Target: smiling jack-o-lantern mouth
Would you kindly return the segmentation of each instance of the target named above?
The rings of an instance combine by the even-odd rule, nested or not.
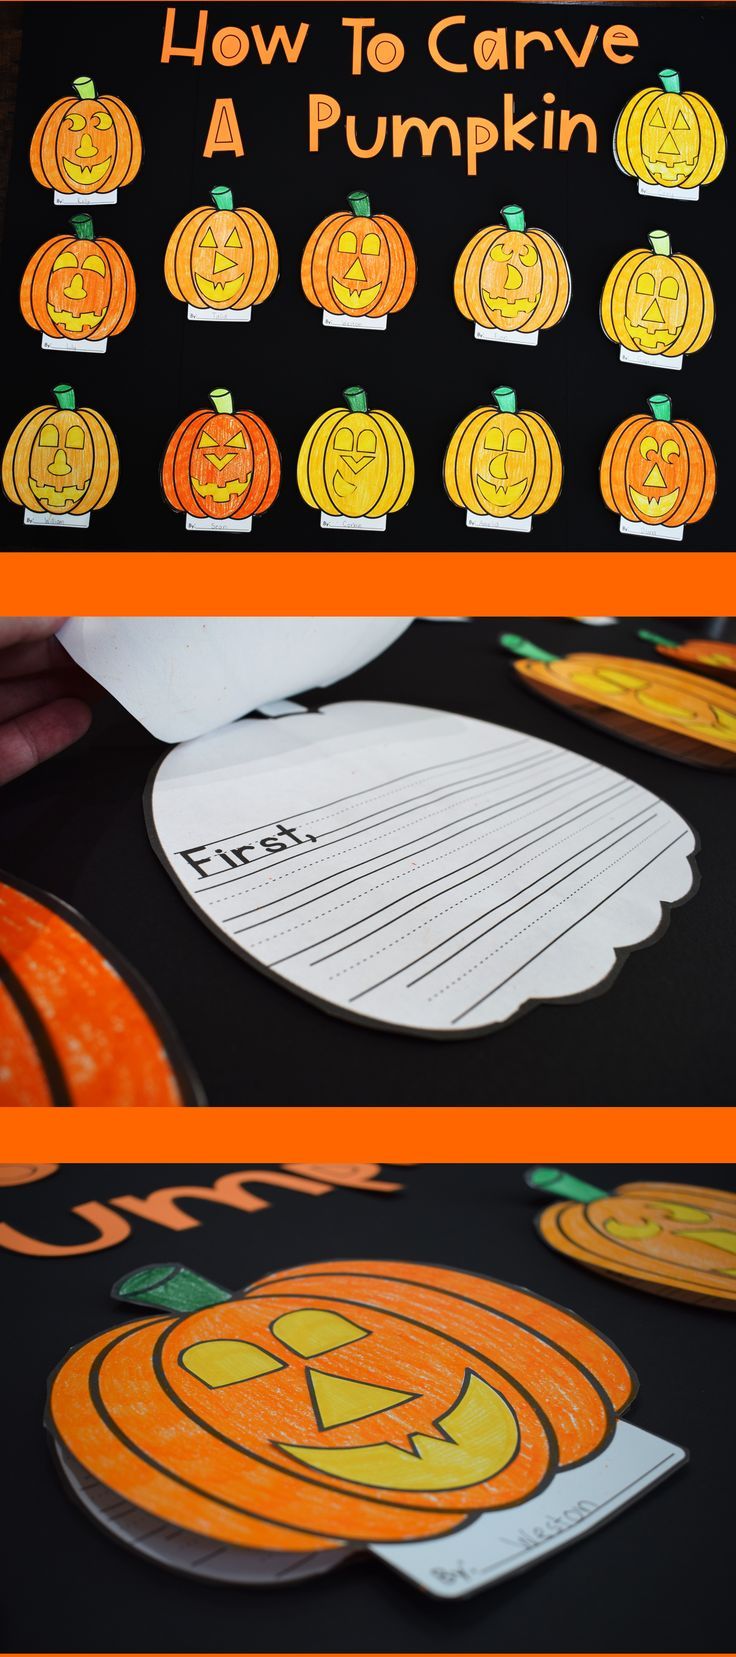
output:
[[[383,283],[379,282],[374,285],[358,290],[350,289],[333,277],[332,284],[335,297],[340,304],[354,310],[363,309],[374,303],[382,289]]]
[[[89,479],[86,479],[82,487],[69,485],[59,488],[52,484],[47,483],[39,484],[31,477],[29,481],[30,487],[38,501],[52,511],[61,511],[67,506],[75,504],[80,500],[89,487]]]
[[[631,338],[645,351],[656,352],[667,347],[675,342],[681,330],[668,330],[655,324],[635,323],[626,315],[625,320],[626,328]]]
[[[506,508],[517,505],[523,498],[529,488],[529,481],[526,477],[516,483],[496,484],[484,479],[476,472],[476,486],[482,498],[491,506],[495,508],[502,506]]]
[[[540,295],[530,299],[507,300],[501,296],[491,295],[489,291],[484,288],[482,292],[483,301],[489,312],[496,312],[507,318],[514,318],[529,315],[536,308]]]
[[[209,279],[195,272],[194,279],[198,290],[203,298],[214,304],[226,304],[233,300],[240,292],[246,279],[242,274],[226,282],[218,282]]]
[[[659,160],[651,159],[647,154],[645,163],[652,174],[666,181],[677,181],[690,175],[696,165],[695,161],[679,161],[675,163],[670,163]]]
[[[245,479],[231,479],[221,484],[214,481],[203,483],[192,477],[192,485],[197,494],[202,498],[226,503],[233,496],[245,494],[251,485],[252,472],[247,472]]]
[[[677,501],[680,492],[678,487],[658,498],[646,496],[629,484],[629,493],[633,504],[637,510],[646,516],[655,519],[662,518],[672,511]]]
[[[75,314],[65,310],[58,310],[47,301],[47,310],[52,321],[59,327],[69,332],[79,332],[85,327],[95,328],[102,322],[107,312],[108,306],[103,307],[101,313],[87,312]]]
[[[65,171],[73,183],[86,187],[100,182],[110,168],[113,159],[111,156],[93,165],[84,165],[73,162],[62,156],[62,163]]]

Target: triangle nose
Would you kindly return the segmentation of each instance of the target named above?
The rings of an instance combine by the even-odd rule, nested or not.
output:
[[[233,268],[235,261],[216,251],[214,257],[214,263],[213,268],[214,274],[218,274],[226,269]]]
[[[679,148],[671,132],[668,132],[659,147],[661,154],[665,154],[679,156]]]
[[[643,320],[649,322],[664,323],[664,316],[656,299],[654,299],[644,314]]]
[[[416,1395],[368,1383],[354,1381],[309,1368],[306,1372],[315,1414],[319,1427],[323,1430],[360,1420],[409,1401]]]
[[[363,281],[366,279],[364,270],[360,260],[357,256],[350,268],[346,273],[346,279]]]
[[[656,463],[644,481],[644,486],[652,488],[666,488],[665,481],[658,465]]]

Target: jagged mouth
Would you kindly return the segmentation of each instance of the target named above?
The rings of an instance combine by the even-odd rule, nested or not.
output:
[[[221,503],[228,502],[232,497],[245,494],[250,487],[252,472],[249,472],[244,480],[232,479],[222,483],[212,482],[202,483],[192,477],[193,488],[201,498]]]
[[[109,169],[112,163],[112,156],[100,162],[93,165],[81,165],[62,157],[63,166],[70,180],[82,188],[88,188],[100,182]]]
[[[40,503],[47,506],[51,511],[63,511],[65,507],[76,504],[84,495],[89,486],[89,478],[82,488],[71,484],[58,489],[52,484],[37,484],[33,478],[29,478],[30,486],[35,496]]]
[[[645,517],[655,519],[661,519],[667,516],[674,508],[680,493],[679,487],[658,498],[649,498],[629,485],[629,493],[631,500],[637,511]]]
[[[509,319],[513,319],[531,314],[538,304],[539,295],[531,299],[526,298],[513,301],[505,299],[501,296],[493,296],[486,289],[482,289],[483,302],[487,310]]]
[[[676,180],[689,176],[696,165],[695,161],[670,163],[651,159],[645,157],[647,166],[650,172],[656,175],[660,175],[664,179]]]
[[[528,490],[528,480],[525,478],[516,483],[496,484],[485,480],[476,473],[476,488],[482,498],[491,508],[493,512],[506,511],[511,507],[518,505]]]
[[[349,309],[356,310],[366,309],[373,304],[380,294],[383,285],[380,281],[373,286],[353,291],[333,277],[332,283],[333,291],[339,304]]]
[[[200,294],[212,305],[228,305],[238,294],[242,289],[245,279],[242,274],[227,282],[216,282],[195,273],[195,283]]]
[[[106,305],[99,314],[91,312],[75,313],[57,309],[47,301],[47,310],[52,321],[58,326],[71,333],[80,333],[85,328],[95,329],[104,319],[108,309]]]
[[[669,330],[660,327],[656,324],[635,324],[626,316],[626,326],[631,337],[645,350],[656,353],[659,349],[663,349],[675,342],[679,334],[680,330]]]

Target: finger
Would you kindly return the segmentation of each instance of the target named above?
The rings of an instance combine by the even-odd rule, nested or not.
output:
[[[25,713],[0,726],[0,785],[20,776],[45,760],[60,752],[83,736],[89,727],[92,715],[88,705],[73,699],[61,699]]]
[[[0,683],[0,725],[31,710],[65,698],[70,691],[64,674],[43,673]]]
[[[34,616],[0,617],[0,651],[15,644],[46,639],[56,633],[66,618],[62,617]]]
[[[73,694],[87,694],[95,684],[69,656],[54,636],[44,639],[21,642],[0,650],[0,691],[4,681],[51,672],[64,679],[66,690]]]

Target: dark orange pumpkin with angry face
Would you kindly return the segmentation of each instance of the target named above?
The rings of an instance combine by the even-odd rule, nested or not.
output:
[[[714,455],[705,437],[692,423],[681,419],[671,420],[671,398],[659,395],[649,399],[651,418],[642,414],[631,416],[619,425],[608,440],[600,465],[601,490],[607,506],[626,520],[674,527],[699,521],[708,511],[715,494],[716,472]]]
[[[235,411],[231,393],[224,388],[211,391],[213,410],[199,410],[184,419],[171,437],[162,464],[161,481],[164,494],[170,505],[195,517],[244,519],[265,512],[277,497],[280,480],[280,458],[274,437],[266,424],[250,411]]]

